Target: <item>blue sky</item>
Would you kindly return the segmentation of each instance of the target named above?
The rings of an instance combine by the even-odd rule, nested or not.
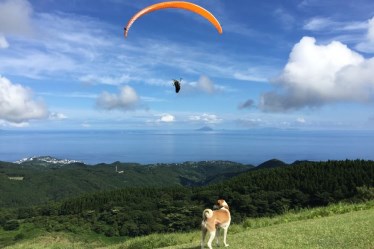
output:
[[[185,10],[160,10],[141,17],[132,26],[127,39],[123,38],[123,29],[128,21],[138,10],[160,1],[94,0],[59,1],[55,0],[0,0],[0,128],[8,129],[194,129],[207,125],[216,129],[292,128],[305,129],[374,129],[374,2],[370,0],[345,1],[339,0],[236,1],[226,0],[191,1],[210,11],[221,23],[223,30],[222,36],[205,18]],[[175,79],[183,78],[181,91],[176,95],[171,82]]]

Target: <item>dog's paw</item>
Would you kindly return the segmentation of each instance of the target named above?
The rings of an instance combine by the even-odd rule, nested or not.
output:
[[[230,244],[225,244],[225,247],[228,247],[229,245]]]

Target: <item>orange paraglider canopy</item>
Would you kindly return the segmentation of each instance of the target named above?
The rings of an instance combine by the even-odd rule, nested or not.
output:
[[[140,17],[151,12],[161,9],[170,8],[176,8],[188,10],[192,12],[196,13],[207,19],[207,20],[213,24],[220,34],[222,34],[222,28],[220,24],[216,18],[208,11],[200,6],[189,2],[181,1],[170,1],[166,2],[163,2],[151,5],[141,10],[132,17],[129,21],[124,30],[124,36],[127,37],[128,33],[129,30],[134,22]]]

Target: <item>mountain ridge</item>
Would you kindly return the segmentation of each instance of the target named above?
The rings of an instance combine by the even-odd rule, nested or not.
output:
[[[64,198],[97,191],[110,190],[131,187],[157,187],[180,186],[201,186],[224,180],[254,168],[254,166],[227,161],[207,161],[175,163],[170,164],[164,163],[143,165],[136,163],[130,163],[114,162],[109,164],[105,163],[90,165],[75,161],[69,161],[62,159],[54,160],[54,157],[42,157],[41,159],[25,160],[20,163],[4,162],[0,162],[0,206],[6,207],[43,204],[52,201],[57,201]],[[60,162],[71,162],[65,164]]]
[[[55,201],[97,191],[103,191],[131,187],[166,187],[173,186],[196,187],[203,186],[225,181],[248,171],[287,166],[292,164],[287,164],[277,159],[272,159],[256,166],[224,160],[190,161],[179,163],[166,163],[146,164],[117,162],[109,163],[101,163],[93,165],[83,163],[77,160],[63,159],[58,159],[51,156],[44,156],[40,157],[33,157],[16,161],[19,163],[5,162],[0,162],[0,206],[6,207],[43,204],[51,201]],[[295,161],[296,165],[302,161]]]

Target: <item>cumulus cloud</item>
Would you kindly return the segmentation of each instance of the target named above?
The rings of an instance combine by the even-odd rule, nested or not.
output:
[[[207,77],[205,76],[201,76],[197,84],[197,88],[202,90],[203,91],[209,93],[214,93],[212,92],[216,91],[216,87],[214,86],[212,81]]]
[[[373,100],[374,88],[374,58],[366,59],[361,55],[355,52],[340,42],[334,41],[326,45],[318,45],[313,37],[303,37],[293,48],[288,61],[281,75],[274,83],[278,86],[277,90],[265,93],[261,96],[259,108],[265,111],[279,112],[298,109],[306,107],[315,107],[334,102],[348,101],[359,102],[367,102]]]
[[[32,33],[31,18],[33,12],[32,8],[30,4],[27,0],[7,0],[3,1],[0,1],[0,32],[4,34],[18,34],[25,35]]]
[[[102,109],[109,110],[117,109],[125,111],[132,110],[136,108],[138,104],[139,100],[139,98],[136,92],[132,87],[128,86],[123,86],[118,94],[112,94],[107,92],[103,92],[98,98],[96,103],[98,107]]]
[[[156,121],[158,122],[171,123],[175,121],[175,117],[173,115],[169,114],[164,114]]]
[[[28,127],[29,125],[29,123],[27,122],[23,122],[17,123],[9,122],[4,120],[0,120],[0,126],[6,127],[10,127],[21,128]]]
[[[199,122],[208,123],[210,124],[219,123],[223,120],[222,119],[218,117],[218,116],[214,114],[209,114],[205,113],[201,115],[191,115],[189,118],[190,121]]]
[[[254,107],[254,101],[252,99],[248,99],[248,100],[244,102],[239,104],[238,109],[250,109]]]
[[[45,118],[48,114],[47,109],[44,104],[39,101],[33,99],[32,92],[28,89],[18,84],[14,84],[4,77],[0,77],[0,119],[13,123],[23,123],[27,121],[32,119],[36,119]]]
[[[0,35],[0,49],[3,48],[8,48],[9,47],[9,43],[7,41],[4,36]]]
[[[301,117],[298,117],[296,120],[297,123],[301,124],[305,124],[306,122],[305,118]]]
[[[225,90],[224,89],[224,88],[220,86],[215,85],[211,79],[204,75],[200,77],[198,81],[193,83],[187,84],[183,84],[183,81],[182,84],[182,88],[185,90],[182,92],[202,92],[206,93],[211,94]]]

